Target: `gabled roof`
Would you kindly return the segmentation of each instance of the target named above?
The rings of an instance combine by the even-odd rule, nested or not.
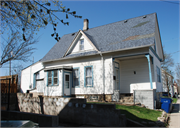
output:
[[[99,50],[96,48],[96,47],[86,35],[82,30],[79,30],[77,34],[76,35],[76,36],[72,42],[68,49],[63,57],[67,56],[69,52],[73,49],[73,44],[74,46],[77,41],[75,40],[79,38],[78,37],[80,34],[84,36],[83,37],[87,39],[91,46],[97,51]]]
[[[155,31],[156,13],[152,13],[145,16],[142,16],[121,21],[101,26],[89,29],[87,31],[83,31],[83,32],[100,52],[111,52],[120,50],[127,49],[149,46],[154,45],[155,35]],[[92,52],[82,53],[64,56],[67,51],[78,33],[79,32],[75,32],[75,33],[68,34],[63,36],[60,41],[56,43],[52,49],[43,57],[42,62],[57,60],[70,57],[74,57],[87,55],[91,55],[98,54],[98,52]]]

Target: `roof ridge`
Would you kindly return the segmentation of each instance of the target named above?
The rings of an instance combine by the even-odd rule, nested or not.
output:
[[[126,19],[119,21],[107,24],[95,27],[88,29],[88,30],[100,27],[113,24],[115,23],[122,22],[126,20],[128,20],[140,17],[145,16],[146,15],[143,15],[135,17],[127,19]],[[149,14],[145,14],[148,15],[156,14],[156,12]]]
[[[87,31],[91,29],[92,29],[104,26],[109,25],[120,22],[127,20],[128,20],[140,17],[147,15],[158,14],[155,12],[153,13],[147,14],[135,17],[127,19],[126,19],[119,21],[110,23],[99,26],[91,28],[90,27]],[[63,36],[75,33],[79,32],[77,31],[75,32],[74,32],[67,34],[63,35]],[[83,29],[82,31],[84,32]]]

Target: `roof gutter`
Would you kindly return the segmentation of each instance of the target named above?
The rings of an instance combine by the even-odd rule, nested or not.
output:
[[[142,48],[147,47],[154,46],[154,44],[150,44],[150,45],[141,46],[137,47],[134,47],[123,49],[112,51],[105,52],[101,52],[101,54],[103,54],[115,52],[128,50]],[[65,60],[70,59],[83,57],[95,55],[98,55],[99,53],[95,54],[93,54],[82,56],[75,57],[63,58],[51,60],[45,61],[40,61],[43,63],[52,62],[61,60]]]

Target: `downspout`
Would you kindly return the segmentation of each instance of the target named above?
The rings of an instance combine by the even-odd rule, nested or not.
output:
[[[145,55],[148,61],[149,70],[149,74],[150,84],[150,88],[153,89],[152,80],[151,68],[150,59],[150,55],[148,54],[146,55]]]
[[[31,74],[32,66],[30,66],[30,79],[29,90],[31,88],[32,90],[31,81]]]
[[[103,85],[103,97],[105,101],[105,87],[104,74],[104,59],[102,54],[103,53],[99,51],[99,53],[101,57],[102,71]]]

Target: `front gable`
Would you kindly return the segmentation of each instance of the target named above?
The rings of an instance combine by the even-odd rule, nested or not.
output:
[[[92,51],[98,51],[98,50],[88,37],[82,32],[84,31],[79,30],[79,31],[76,36],[72,42],[70,46],[66,52],[64,56],[64,57],[71,54],[75,54],[80,53]]]

